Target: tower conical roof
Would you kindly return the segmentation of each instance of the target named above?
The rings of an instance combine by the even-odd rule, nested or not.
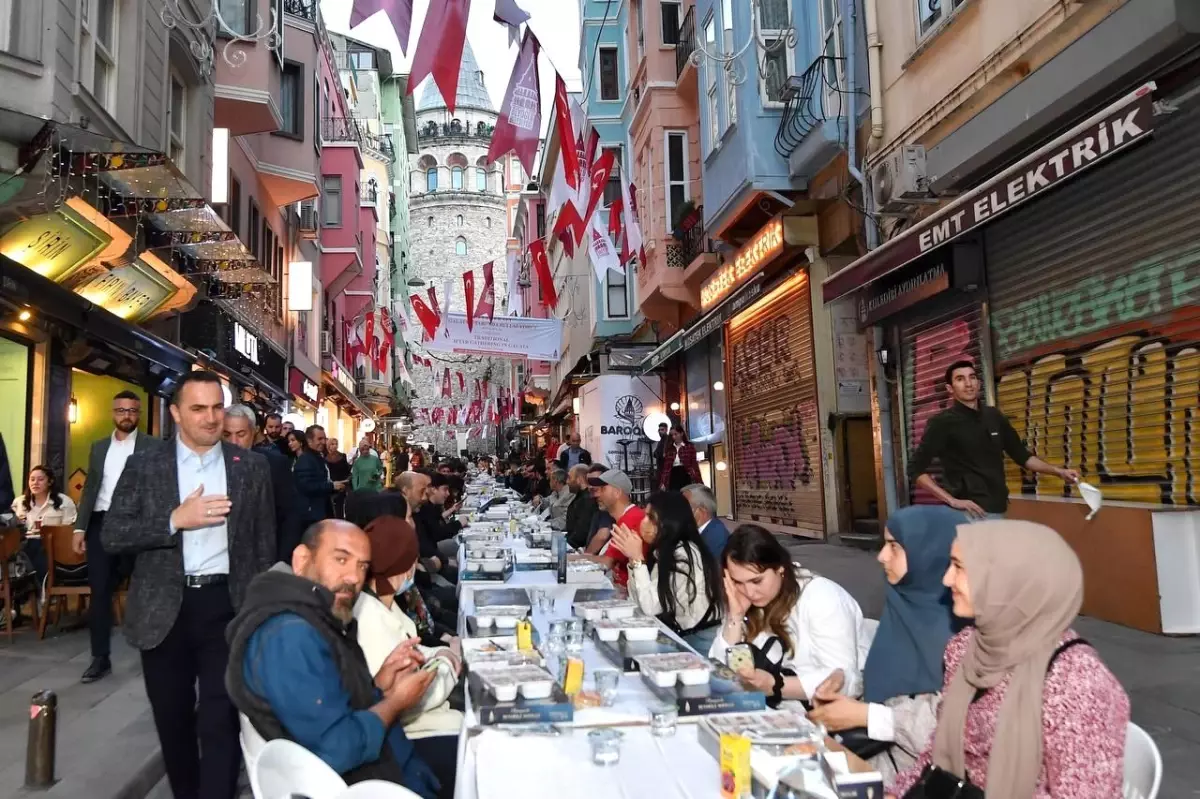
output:
[[[469,40],[464,43],[463,55],[460,65],[457,90],[456,107],[467,106],[495,111]],[[445,108],[446,104],[433,80],[429,77],[425,82],[416,111]]]

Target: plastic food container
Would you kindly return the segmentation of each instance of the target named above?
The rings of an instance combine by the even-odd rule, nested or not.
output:
[[[500,547],[496,547],[487,547],[484,551],[484,557],[491,559],[500,558],[502,551]]]
[[[659,631],[657,626],[628,626],[621,628],[621,633],[625,636],[626,640],[633,641],[654,641],[658,636]]]
[[[495,675],[490,675],[487,681],[488,686],[494,697],[499,701],[514,701],[517,695],[519,685],[517,681],[507,677]]]
[[[588,621],[598,621],[602,619],[604,615],[603,609],[595,607],[581,607],[577,605],[576,608],[576,613]]]
[[[494,574],[503,572],[505,563],[502,559],[477,560],[478,568],[484,573],[489,573]]]
[[[515,629],[520,619],[514,616],[495,616],[495,624],[497,629],[506,630]]]
[[[521,681],[519,685],[519,689],[522,696],[527,699],[535,700],[548,698],[552,692],[553,681],[548,678],[535,680]]]
[[[639,657],[638,662],[641,669],[647,675],[660,687],[669,687],[678,682],[688,685],[702,685],[709,681],[711,671],[707,662],[698,656],[688,653],[666,653]]]
[[[602,641],[611,642],[618,640],[621,634],[623,629],[619,623],[613,621],[599,620],[594,623],[597,637]]]
[[[476,614],[475,618],[477,626],[483,628],[490,628],[495,626],[495,617],[490,615],[482,614]]]
[[[655,685],[665,688],[674,686],[677,682],[679,673],[677,670],[654,668],[642,665],[642,671],[651,678]]]
[[[710,680],[711,672],[707,667],[697,667],[681,669],[678,673],[678,678],[680,683],[691,686],[707,684]]]
[[[635,615],[636,609],[634,605],[630,604],[610,607],[604,610],[604,617],[610,619],[624,619],[631,618]]]

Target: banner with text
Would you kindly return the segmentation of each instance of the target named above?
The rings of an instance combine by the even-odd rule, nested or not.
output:
[[[444,315],[444,324],[434,339],[425,345],[428,351],[478,355],[518,357],[555,362],[561,358],[563,328],[561,320],[552,318],[544,319],[539,318],[496,316],[491,323],[476,322],[472,329],[468,328],[465,314],[452,313]]]

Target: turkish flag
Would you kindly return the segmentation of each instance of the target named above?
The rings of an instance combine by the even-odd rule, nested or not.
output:
[[[448,367],[445,367],[443,376],[441,397],[446,398],[450,398],[452,395],[452,391],[450,371]]]
[[[391,344],[385,340],[379,343],[376,364],[376,369],[382,374],[386,373],[389,353],[391,348]]]
[[[487,158],[489,164],[510,151],[515,151],[526,173],[531,175],[534,170],[536,153],[541,130],[541,102],[537,60],[540,44],[527,26],[492,136]]]
[[[406,55],[410,33],[413,8],[413,0],[354,0],[351,11],[350,26],[354,28],[379,11],[385,12],[392,25],[397,37],[402,52]]]
[[[463,273],[464,293],[465,297],[466,315],[466,319],[469,331],[473,331],[473,326],[475,314],[475,301],[474,278],[473,270]]]
[[[457,379],[460,391],[461,392],[465,390],[465,379],[463,373],[460,371],[456,373]]]
[[[603,197],[605,187],[615,165],[615,152],[607,149],[591,167],[590,171],[589,198],[586,212],[582,219],[586,227],[589,223],[596,208]]]
[[[440,325],[440,319],[438,313],[427,305],[416,293],[410,296],[411,304],[420,322],[425,333],[428,338],[432,339],[436,333]]]
[[[449,419],[448,421],[450,425],[458,425],[458,409],[456,406],[449,409]]]
[[[435,287],[430,286],[427,291],[431,308],[436,315],[438,320],[438,327],[440,327],[442,314],[437,296]]]
[[[580,173],[580,164],[577,150],[574,145],[577,140],[572,124],[570,107],[565,83],[562,77],[556,73],[555,114],[561,154],[561,164],[566,181],[572,189],[578,189]]]
[[[431,75],[450,113],[455,111],[459,73],[466,37],[466,28],[471,0],[439,0],[430,4],[412,62],[407,90],[407,94],[412,94],[416,87]]]
[[[560,210],[552,232],[554,237],[562,240],[568,257],[574,257],[574,247],[582,242],[586,234],[587,226],[584,219],[580,215],[574,201],[567,199]]]
[[[483,265],[484,281],[483,287],[476,311],[476,315],[481,317],[486,314],[490,322],[494,320],[495,290],[493,268],[493,262],[489,262]]]
[[[483,392],[484,396],[488,396],[488,388],[489,382],[487,378],[483,378],[482,383]]]
[[[477,400],[481,398],[481,385],[480,381],[477,377],[474,382],[474,398]]]
[[[614,243],[618,241],[622,227],[623,199],[618,197],[608,206],[609,216],[609,221],[608,232]]]
[[[543,292],[544,304],[552,310],[557,306],[557,296],[544,243],[536,238],[529,246],[528,250],[537,273],[538,279]]]
[[[622,204],[625,209],[624,220],[624,227],[625,233],[622,245],[623,261],[628,262],[627,254],[637,254],[642,264],[645,264],[644,242],[638,217],[637,192],[636,186],[631,182],[622,182]]]

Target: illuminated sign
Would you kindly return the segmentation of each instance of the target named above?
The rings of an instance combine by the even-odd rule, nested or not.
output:
[[[235,350],[245,357],[253,363],[259,366],[258,339],[254,335],[239,323],[234,322],[234,337],[233,342]]]
[[[57,282],[76,268],[96,258],[112,243],[113,238],[70,207],[65,206],[52,213],[42,214],[20,222],[6,232],[0,242],[0,253],[45,277]]]
[[[335,360],[331,360],[331,369],[330,373],[334,380],[352,397],[355,393],[356,387],[354,378]]]
[[[744,283],[783,251],[785,243],[783,219],[776,216],[745,245],[741,248],[731,262],[724,264],[701,286],[701,308],[705,311],[727,296],[735,288]]]
[[[314,405],[318,404],[320,400],[320,387],[297,369],[293,367],[290,373],[290,389],[292,394],[306,399]]]

